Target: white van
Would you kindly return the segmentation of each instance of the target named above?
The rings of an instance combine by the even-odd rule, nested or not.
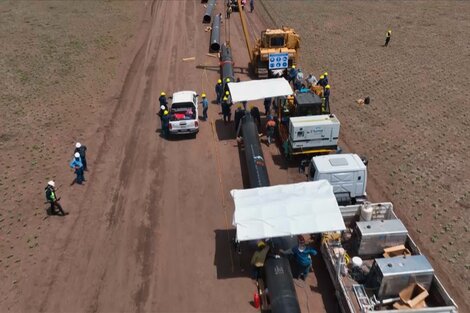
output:
[[[199,131],[198,112],[198,96],[196,92],[192,91],[182,91],[178,92],[175,92],[172,97],[172,104],[170,110],[170,121],[169,130],[170,134],[195,134]]]
[[[310,181],[315,181],[323,179],[328,180],[333,187],[334,192],[340,205],[347,205],[365,201],[367,197],[366,191],[367,175],[367,168],[362,159],[356,154],[333,154],[331,155],[326,155],[313,157],[309,166],[309,171],[308,176]]]

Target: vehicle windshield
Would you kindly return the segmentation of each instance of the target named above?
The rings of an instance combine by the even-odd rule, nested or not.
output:
[[[284,37],[282,36],[280,37],[271,37],[270,40],[270,47],[283,47],[285,45],[284,42]]]

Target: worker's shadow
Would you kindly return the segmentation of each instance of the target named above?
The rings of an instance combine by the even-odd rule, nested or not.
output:
[[[244,277],[251,277],[251,271],[250,262],[253,251],[249,248],[247,244],[243,244],[239,246],[235,245],[234,241],[235,237],[235,229],[223,230],[218,229],[214,231],[215,235],[215,247],[214,264],[217,270],[217,279],[224,279]]]
[[[313,273],[310,273],[310,275],[314,274],[317,282],[317,286],[310,285],[310,290],[315,293],[320,294],[327,313],[340,313],[341,311],[336,298],[331,296],[331,295],[335,294],[335,289],[330,278],[329,273],[326,269],[326,266],[324,261],[320,254],[312,258]],[[318,252],[320,247],[315,247]]]
[[[235,125],[233,121],[229,122],[225,122],[220,118],[221,119],[216,119],[214,123],[217,136],[219,141],[230,140],[232,140],[236,138],[235,129]]]

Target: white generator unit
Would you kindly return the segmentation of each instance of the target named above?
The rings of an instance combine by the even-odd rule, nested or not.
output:
[[[338,142],[340,127],[340,122],[333,113],[328,115],[319,115],[296,117],[291,117],[289,123],[289,143],[293,149],[304,149],[328,147],[332,147],[336,148]]]

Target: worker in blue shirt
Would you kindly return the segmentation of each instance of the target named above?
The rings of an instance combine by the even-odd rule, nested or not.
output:
[[[215,87],[216,96],[216,100],[217,104],[221,105],[221,101],[223,89],[222,80],[220,79],[218,79],[218,81]]]
[[[78,184],[82,184],[84,180],[85,181],[83,168],[83,164],[80,157],[80,153],[78,152],[77,151],[74,155],[74,159],[70,162],[70,167],[75,170],[76,177],[75,182]]]
[[[292,255],[294,260],[299,268],[300,275],[299,276],[302,280],[306,279],[312,265],[311,255],[315,256],[319,253],[313,248],[307,247],[305,243],[305,240],[303,236],[298,236],[298,246],[295,247],[286,251],[280,249],[280,252],[284,254],[288,254]]]
[[[296,67],[297,66],[293,65],[292,66],[288,73],[288,81],[289,83],[294,81],[296,78],[298,73],[296,69]]]
[[[209,104],[205,93],[202,93],[202,100],[201,102],[203,110],[203,119],[206,120],[207,120],[208,116],[207,112],[208,110],[208,104]]]

